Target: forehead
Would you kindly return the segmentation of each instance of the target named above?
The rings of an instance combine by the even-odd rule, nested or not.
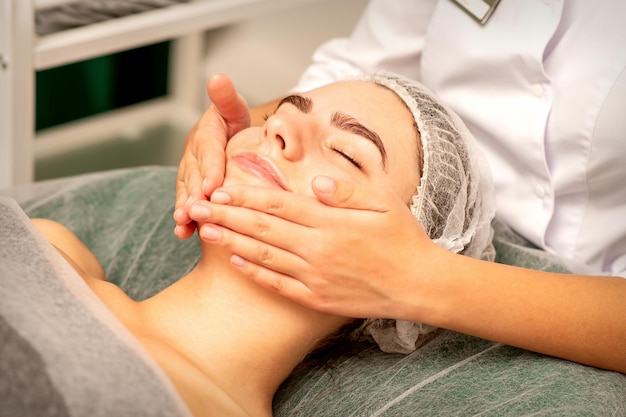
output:
[[[341,106],[344,112],[351,108],[355,112],[372,110],[380,112],[381,108],[389,108],[402,107],[403,103],[397,95],[387,88],[372,82],[364,81],[340,81],[315,89],[304,95],[311,97],[318,106],[329,106],[327,105]],[[356,117],[358,114],[351,114]]]
[[[369,81],[342,81],[319,88],[303,95],[311,98],[313,103],[312,111],[331,114],[335,112],[342,112],[357,119],[362,124],[377,133],[383,142],[389,157],[389,173],[397,185],[404,184],[412,195],[415,186],[419,181],[418,147],[419,141],[418,133],[411,113],[401,98],[388,88]]]
[[[376,130],[379,135],[388,132],[395,136],[402,131],[406,133],[407,128],[417,133],[413,127],[414,123],[412,115],[403,101],[392,91],[385,87],[372,82],[364,81],[343,81],[330,84],[311,91],[303,95],[310,97],[313,103],[313,111],[321,113],[328,113],[341,112],[353,117],[369,128]]]

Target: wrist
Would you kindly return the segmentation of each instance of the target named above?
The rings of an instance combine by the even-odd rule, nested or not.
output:
[[[447,295],[454,289],[453,280],[455,273],[451,268],[455,268],[457,255],[442,248],[431,241],[426,247],[421,247],[417,255],[412,257],[406,269],[406,286],[399,288],[398,297],[403,301],[396,303],[399,307],[398,315],[401,319],[423,323],[443,328],[448,321],[449,310],[446,306],[449,302]]]

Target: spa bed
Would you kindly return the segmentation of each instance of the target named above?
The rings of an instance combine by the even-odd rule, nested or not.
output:
[[[601,370],[449,331],[442,332],[410,355],[385,354],[369,342],[346,342],[346,351],[329,355],[326,366],[300,367],[286,380],[275,397],[274,410],[278,417],[387,416],[539,416],[626,416],[626,375]],[[172,219],[176,170],[169,167],[142,167],[89,174],[34,183],[0,190],[0,195],[14,198],[28,216],[52,218],[65,224],[89,246],[100,260],[110,280],[118,284],[134,299],[144,299],[171,283],[171,277],[182,276],[199,260],[199,246],[195,237],[181,242],[173,234],[174,223]],[[561,271],[565,270],[559,260],[531,246],[497,220],[494,224],[497,261],[531,268]],[[0,402],[5,402],[6,393],[2,393]],[[113,356],[108,363],[116,363]]]

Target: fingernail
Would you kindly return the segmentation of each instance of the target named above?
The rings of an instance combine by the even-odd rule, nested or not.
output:
[[[226,204],[230,202],[230,195],[223,191],[215,191],[211,196],[210,201],[214,203],[221,204]]]
[[[327,177],[323,176],[318,176],[314,178],[314,187],[319,191],[325,193],[332,193],[335,189],[335,184],[333,180]]]
[[[221,231],[212,227],[208,226],[205,226],[201,228],[200,233],[202,240],[212,242],[214,242],[220,239],[221,235]]]
[[[233,254],[230,259],[232,265],[239,268],[243,267],[245,264],[245,260],[239,256],[235,254]]]
[[[195,220],[204,220],[208,219],[211,215],[211,211],[210,208],[206,207],[207,206],[197,204],[190,207],[189,212],[191,217]]]

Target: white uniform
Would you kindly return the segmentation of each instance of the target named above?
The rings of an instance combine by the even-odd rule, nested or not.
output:
[[[294,90],[303,91],[342,77],[385,70],[399,73],[420,80],[460,115],[477,139],[490,163],[495,183],[499,217],[536,245],[572,261],[587,264],[596,273],[626,275],[626,0],[502,0],[486,24],[481,26],[450,0],[372,0],[366,9],[350,39],[334,39],[321,46],[313,56],[314,63],[307,70]]]

